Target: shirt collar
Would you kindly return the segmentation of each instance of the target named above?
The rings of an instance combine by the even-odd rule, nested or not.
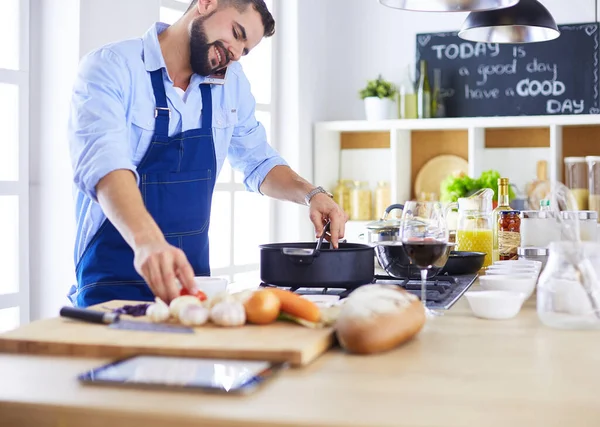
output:
[[[161,22],[157,22],[147,30],[142,39],[143,41],[143,46],[145,69],[150,72],[163,68],[166,70],[166,65],[162,53],[158,39],[159,34],[169,27],[169,25]],[[192,80],[202,83],[205,79],[205,77],[195,74],[192,75]]]

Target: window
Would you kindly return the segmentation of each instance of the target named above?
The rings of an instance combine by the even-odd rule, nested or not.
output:
[[[28,164],[28,84],[29,78],[28,67],[29,45],[29,1],[19,0],[3,0],[0,4],[0,89],[0,127],[2,134],[0,141],[0,270],[2,274],[0,280],[0,332],[7,331],[29,321],[28,244],[28,195],[29,191]]]
[[[273,204],[271,199],[245,191],[242,174],[233,170],[226,161],[217,180],[212,205],[211,223],[209,232],[211,265],[212,275],[226,278],[233,282],[259,281],[259,245],[274,240],[274,230],[272,226],[271,215]],[[272,89],[275,84],[272,78],[272,65],[273,46],[272,38],[266,38],[247,56],[240,61],[251,84],[254,97],[256,98],[256,117],[264,126],[270,143],[272,132]],[[170,24],[177,20],[189,5],[189,0],[161,0],[160,21]],[[273,13],[273,0],[265,0],[269,10]]]

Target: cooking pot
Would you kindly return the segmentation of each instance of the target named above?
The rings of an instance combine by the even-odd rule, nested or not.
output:
[[[420,278],[420,270],[411,262],[402,245],[402,228],[403,220],[399,219],[388,219],[389,214],[394,210],[404,210],[403,204],[394,204],[387,207],[382,218],[367,225],[368,243],[374,247],[377,259],[382,268],[391,276],[397,278]],[[448,258],[455,245],[454,243],[448,243],[446,250],[441,258],[437,260],[427,273],[427,278],[432,278],[438,275],[445,265]]]
[[[278,243],[260,245],[260,277],[262,282],[268,284],[295,288],[300,287],[339,288],[350,289],[374,282],[374,247],[369,245],[343,242],[338,244],[338,249],[332,248],[329,242],[322,242],[322,237],[317,244],[312,242]],[[322,235],[327,231],[329,224],[328,222]]]

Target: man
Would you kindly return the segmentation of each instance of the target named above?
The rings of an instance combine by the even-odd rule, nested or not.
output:
[[[264,127],[254,119],[255,102],[238,60],[253,50],[263,38],[274,34],[274,21],[263,0],[194,0],[182,18],[171,26],[157,23],[141,38],[110,44],[88,54],[81,62],[73,94],[69,133],[76,192],[77,234],[75,248],[77,286],[72,287],[69,297],[75,305],[84,307],[114,299],[153,300],[155,295],[168,302],[179,295],[175,278],[186,288],[192,288],[194,276],[210,275],[208,230],[214,184],[226,156],[234,168],[243,172],[247,189],[278,199],[310,205],[309,214],[318,238],[322,234],[326,219],[331,221],[330,238],[335,247],[343,236],[347,216],[323,189],[315,187],[297,175],[267,142]],[[226,70],[225,84],[211,84],[210,76]]]

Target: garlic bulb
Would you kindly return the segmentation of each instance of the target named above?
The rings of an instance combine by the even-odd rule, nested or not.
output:
[[[210,314],[209,310],[201,305],[193,304],[185,304],[181,309],[179,313],[179,319],[182,324],[188,326],[199,326],[205,324],[208,320]]]
[[[195,296],[186,295],[182,296],[176,298],[172,300],[169,306],[170,315],[175,319],[179,321],[181,309],[187,305],[202,305],[201,301]]]
[[[211,309],[210,316],[211,320],[216,324],[222,326],[240,326],[246,323],[246,317],[244,305],[242,303],[235,301],[225,301],[217,304]]]
[[[151,321],[156,323],[163,322],[169,319],[170,315],[169,306],[163,301],[158,297],[155,298],[155,303],[149,305],[146,312],[146,316],[150,318]]]
[[[218,293],[208,300],[208,306],[212,309],[216,305],[222,302],[239,302],[243,304],[250,298],[255,291],[253,290],[247,290],[238,292],[234,293],[231,293],[224,291]]]

